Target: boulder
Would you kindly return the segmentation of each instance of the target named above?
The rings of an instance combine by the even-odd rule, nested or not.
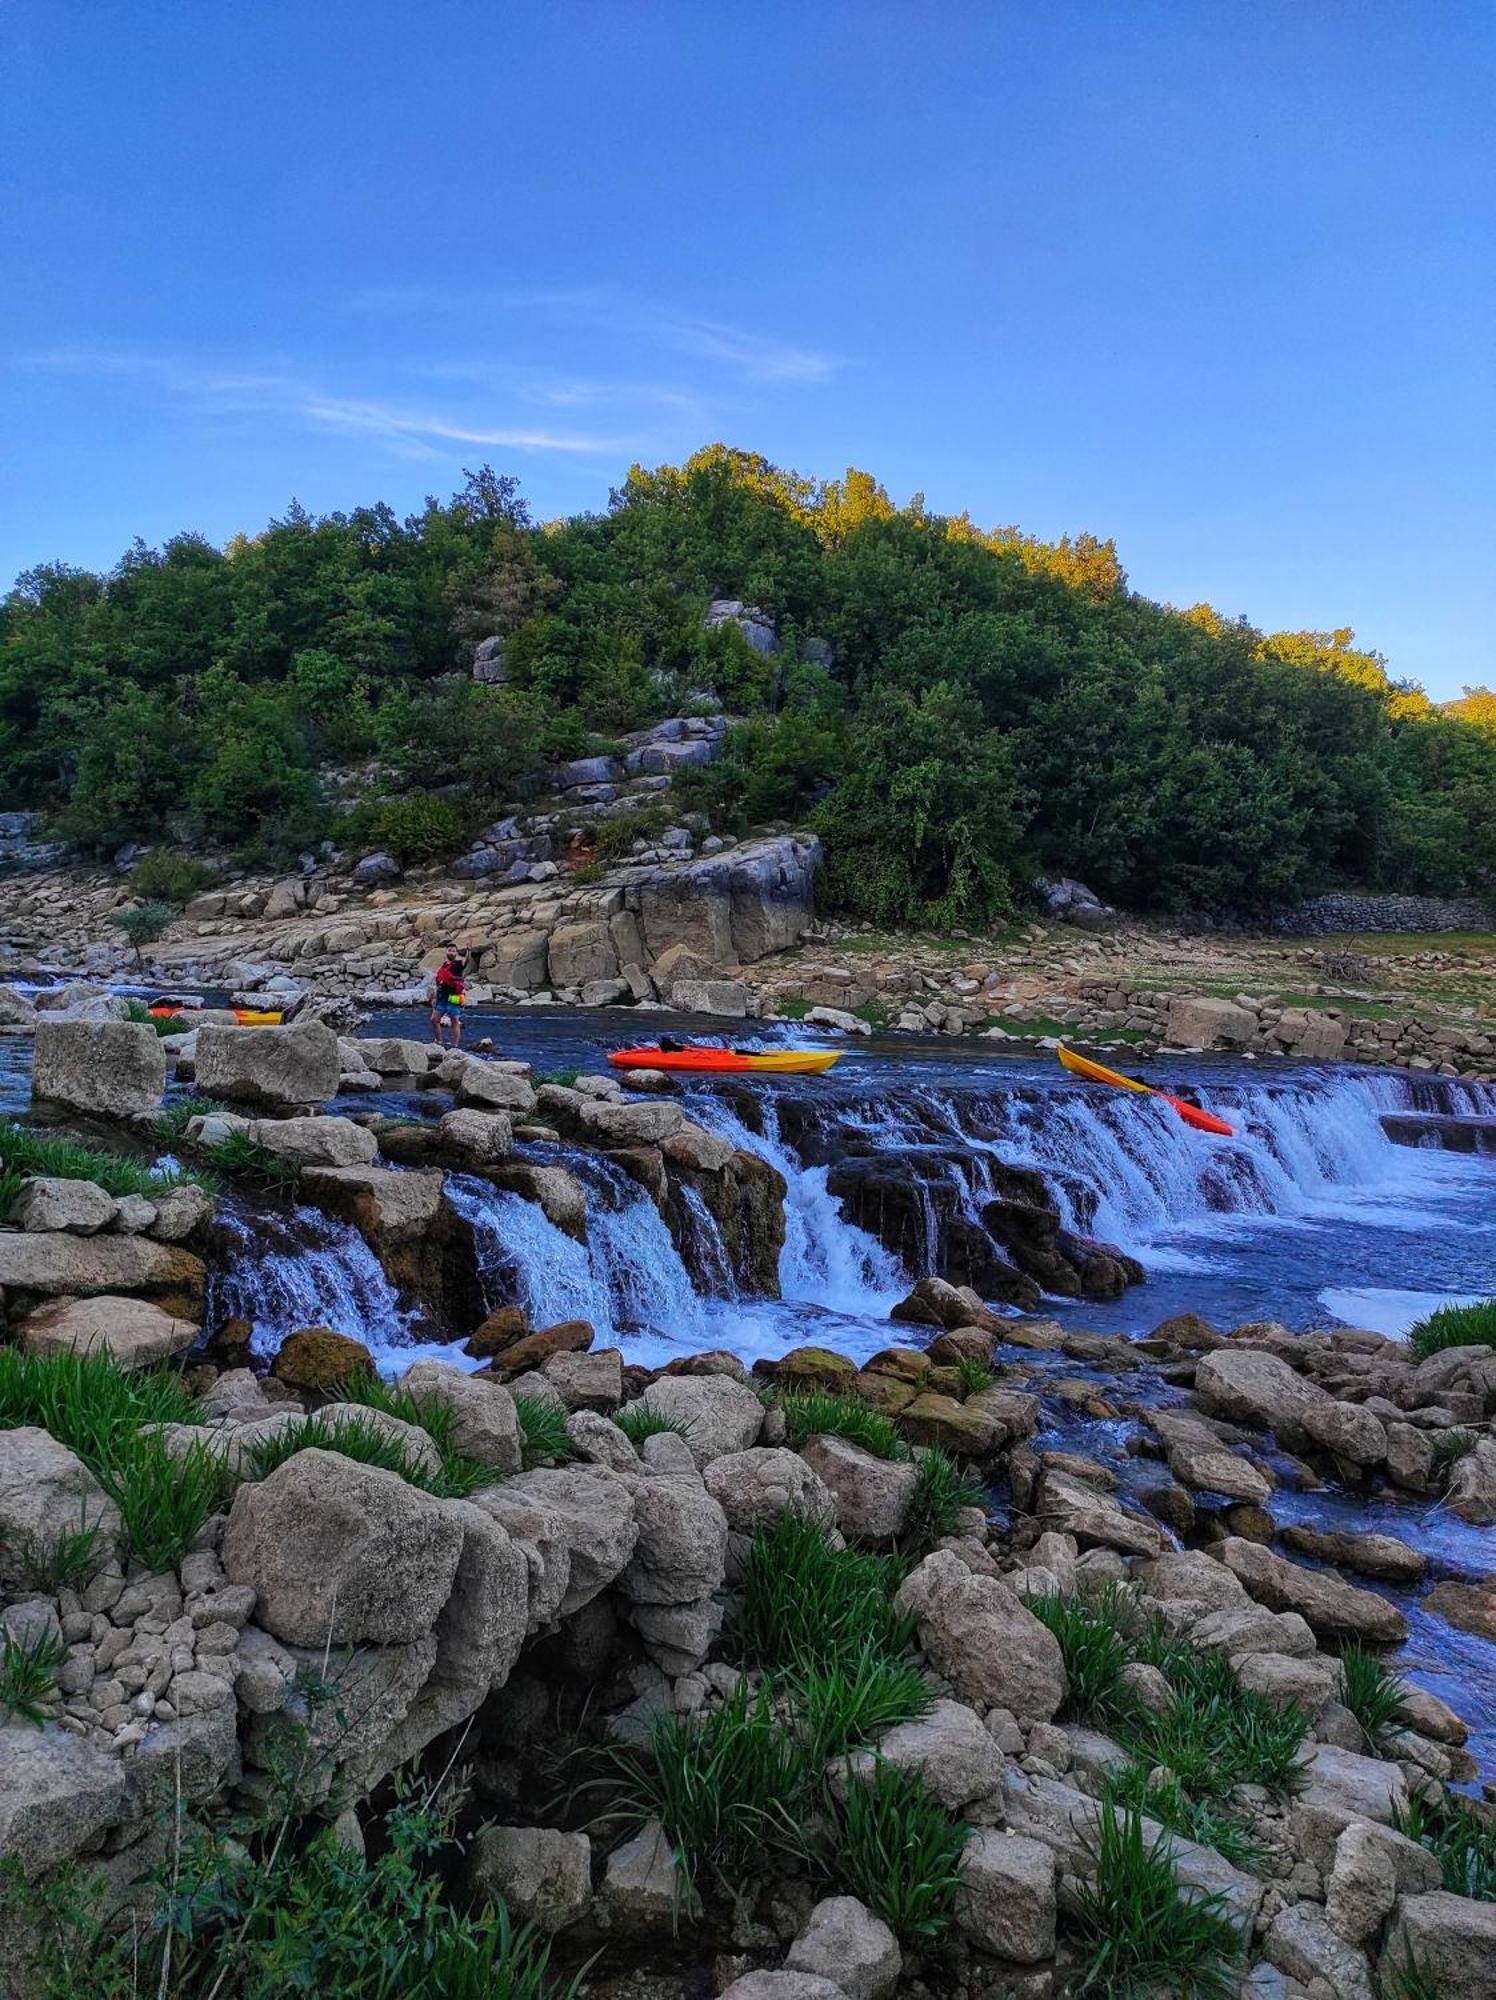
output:
[[[620,960],[606,920],[581,920],[557,926],[550,934],[547,950],[549,983],[554,987],[580,986],[590,981],[617,979]]]
[[[201,1331],[195,1323],[175,1317],[143,1299],[102,1295],[86,1299],[61,1299],[34,1312],[21,1326],[21,1342],[30,1352],[51,1353],[70,1351],[108,1353],[123,1370],[157,1365],[191,1346]]]
[[[513,1142],[511,1118],[505,1113],[462,1108],[446,1113],[439,1122],[438,1131],[445,1150],[458,1156],[462,1161],[485,1166],[503,1159],[511,1152]]]
[[[978,1829],[968,1839],[960,1860],[961,1885],[955,1907],[956,1922],[963,1935],[981,1950],[1003,1960],[1021,1964],[1036,1964],[1054,1955],[1057,1912],[1055,1855],[1042,1841],[991,1829]]]
[[[810,1974],[833,1983],[850,2000],[884,2000],[892,1993],[902,1970],[902,1956],[895,1936],[886,1923],[856,1898],[844,1895],[825,1898],[815,1906],[787,1954],[785,1964],[788,1971]]]
[[[633,1498],[637,1537],[631,1560],[620,1581],[624,1594],[635,1602],[650,1605],[681,1605],[707,1597],[721,1587],[725,1572],[728,1526],[723,1509],[699,1481],[688,1478],[656,1478],[641,1483]]]
[[[568,1833],[548,1828],[487,1825],[477,1830],[470,1849],[469,1880],[474,1893],[484,1901],[504,1904],[519,1922],[535,1922],[548,1935],[564,1928],[585,1914],[591,1900],[591,1844],[585,1832]]]
[[[472,1501],[508,1529],[515,1540],[532,1552],[530,1618],[532,1629],[576,1612],[616,1581],[632,1556],[638,1535],[630,1489],[619,1477],[597,1465],[537,1468],[478,1491]]]
[[[1258,1602],[1275,1611],[1298,1611],[1318,1636],[1341,1640],[1359,1640],[1374,1645],[1398,1644],[1407,1637],[1408,1625],[1402,1613],[1386,1599],[1348,1584],[1331,1571],[1306,1569],[1253,1542],[1233,1536],[1214,1546],[1210,1553],[1230,1570]]]
[[[299,1451],[259,1483],[244,1483],[236,1494],[223,1540],[222,1561],[231,1582],[249,1585],[258,1593],[258,1622],[276,1638],[302,1646],[410,1643],[431,1634],[451,1590],[464,1541],[461,1526],[441,1504],[391,1472],[358,1463],[335,1452],[312,1448]]]
[[[860,1751],[846,1758],[843,1771],[833,1773],[833,1782],[844,1795],[847,1777],[870,1778],[880,1761],[919,1775],[928,1791],[953,1813],[989,1818],[1003,1788],[1004,1754],[972,1709],[959,1701],[935,1700],[924,1715],[886,1731],[875,1750]]]
[[[1487,1577],[1476,1583],[1465,1583],[1447,1579],[1436,1583],[1423,1599],[1421,1609],[1440,1618],[1456,1628],[1496,1642],[1496,1577]]]
[[[623,1400],[623,1364],[621,1352],[616,1347],[592,1352],[565,1352],[552,1355],[543,1364],[545,1375],[556,1387],[569,1410],[609,1413],[617,1409]]]
[[[0,1288],[49,1296],[96,1296],[100,1294],[140,1294],[171,1299],[200,1297],[206,1274],[201,1259],[181,1248],[138,1235],[102,1234],[85,1238],[63,1232],[0,1231]]]
[[[721,2000],[850,2000],[842,1986],[819,1974],[787,1968],[783,1970],[759,1970],[743,1975],[722,1991]]]
[[[694,1907],[689,1880],[677,1866],[672,1845],[659,1821],[651,1819],[630,1839],[608,1856],[597,1904],[597,1914],[604,1927],[618,1933],[674,1932],[683,1913]]]
[[[149,1233],[162,1242],[179,1243],[188,1240],[200,1230],[213,1213],[213,1197],[204,1189],[187,1183],[153,1195],[157,1217]]]
[[[399,1385],[419,1406],[447,1410],[451,1418],[450,1438],[455,1449],[502,1472],[518,1472],[522,1461],[521,1438],[513,1396],[498,1383],[436,1361],[419,1361],[406,1371]]]
[[[397,1170],[373,1166],[309,1167],[298,1184],[299,1197],[349,1222],[380,1248],[421,1241],[433,1227],[440,1209],[445,1176],[438,1170]]]
[[[0,1722],[0,1768],[5,1774],[0,1790],[0,1863],[14,1861],[24,1878],[33,1879],[62,1862],[97,1848],[106,1831],[126,1816],[128,1765],[118,1756],[51,1724],[41,1728],[21,1719]]]
[[[1110,1548],[1127,1555],[1150,1557],[1160,1554],[1166,1545],[1163,1533],[1151,1520],[1127,1511],[1114,1500],[1079,1479],[1050,1466],[1044,1473],[1036,1513],[1046,1527],[1071,1535],[1084,1548]]]
[[[506,1112],[522,1117],[531,1115],[536,1107],[535,1091],[527,1077],[516,1071],[470,1056],[463,1066],[454,1094],[457,1107],[487,1112]]]
[[[559,1354],[586,1352],[595,1336],[590,1322],[573,1319],[524,1335],[496,1352],[490,1366],[495,1373],[506,1378],[514,1377],[535,1369]]]
[[[271,1374],[292,1388],[326,1394],[340,1388],[352,1377],[374,1373],[373,1356],[363,1342],[325,1327],[310,1327],[293,1332],[282,1343],[272,1363]]]
[[[1203,1048],[1244,1046],[1256,1035],[1258,1024],[1256,1015],[1231,1001],[1203,996],[1175,994],[1169,1004],[1167,1033],[1169,1041],[1176,1046]]]
[[[1334,1864],[1326,1888],[1326,1918],[1337,1935],[1353,1946],[1364,1946],[1379,1930],[1392,1911],[1398,1895],[1397,1866],[1383,1839],[1386,1830],[1360,1821],[1347,1827],[1336,1843]]]
[[[685,1124],[684,1114],[678,1104],[661,1101],[621,1103],[602,1098],[585,1098],[578,1105],[577,1117],[584,1134],[609,1147],[657,1145],[681,1132]]]
[[[1195,1396],[1211,1413],[1272,1430],[1291,1450],[1316,1444],[1357,1466],[1382,1463],[1387,1455],[1386,1429],[1376,1417],[1358,1405],[1340,1403],[1319,1386],[1305,1380],[1275,1354],[1244,1347],[1224,1347],[1203,1355],[1196,1366]]]
[[[160,1038],[150,1025],[121,1021],[57,1021],[39,1017],[35,1032],[31,1090],[34,1105],[120,1121],[158,1108],[165,1086],[167,1065]]]
[[[95,1535],[95,1553],[100,1569],[114,1556],[121,1539],[120,1513],[88,1468],[70,1450],[41,1428],[21,1427],[0,1431],[0,1586],[22,1585],[30,1560],[46,1556],[63,1537],[90,1529]]]
[[[789,1449],[756,1447],[746,1451],[727,1454],[705,1467],[705,1485],[722,1509],[731,1532],[750,1534],[761,1524],[774,1522],[786,1513],[795,1513],[828,1528],[838,1525],[836,1498],[808,1461]]]
[[[654,1413],[678,1419],[685,1427],[685,1442],[698,1469],[718,1458],[746,1450],[756,1444],[763,1423],[764,1407],[753,1390],[728,1375],[664,1376],[649,1385],[639,1402]]]
[[[86,1180],[41,1176],[27,1181],[8,1218],[17,1228],[30,1231],[65,1231],[92,1236],[116,1221],[117,1201],[98,1185]]]
[[[1334,1995],[1336,2000],[1376,2000],[1366,1955],[1335,1932],[1322,1909],[1308,1902],[1286,1907],[1275,1916],[1262,1946],[1268,1962],[1308,1989]]]
[[[1450,1472],[1446,1493],[1446,1503],[1453,1514],[1473,1525],[1485,1527],[1496,1524],[1496,1442],[1484,1437],[1454,1464]]]
[[[1432,1990],[1463,2000],[1496,2000],[1496,1903],[1466,1898],[1442,1890],[1403,1897],[1398,1904],[1380,1965],[1389,1992],[1396,1977],[1405,1971],[1410,1956]]]
[[[205,1026],[197,1032],[196,1086],[204,1095],[259,1106],[271,1111],[289,1111],[324,1104],[337,1093],[341,1072],[336,1034],[318,1021],[287,1026],[252,1028]]]
[[[918,1481],[918,1468],[911,1460],[891,1461],[879,1458],[848,1440],[835,1435],[817,1435],[807,1440],[801,1457],[820,1483],[829,1492],[835,1507],[836,1523],[847,1538],[876,1547],[890,1543],[902,1532]]]
[[[744,1020],[752,1012],[753,990],[742,982],[728,979],[714,978],[693,980],[678,980],[669,988],[670,1004],[677,1009],[688,1013]]]
[[[924,1559],[903,1583],[894,1602],[900,1615],[915,1618],[922,1651],[962,1701],[981,1708],[1004,1707],[1026,1722],[1051,1720],[1068,1695],[1068,1682],[1059,1643],[1004,1582],[975,1573],[952,1552],[938,1551]]]
[[[1428,1570],[1429,1558],[1399,1537],[1388,1534],[1316,1529],[1306,1525],[1290,1525],[1281,1532],[1284,1545],[1319,1562],[1341,1565],[1395,1584],[1411,1584],[1420,1581]]]
[[[255,1121],[249,1135],[266,1151],[279,1158],[309,1166],[337,1167],[374,1164],[379,1152],[373,1132],[349,1119],[338,1116],[306,1116]]]

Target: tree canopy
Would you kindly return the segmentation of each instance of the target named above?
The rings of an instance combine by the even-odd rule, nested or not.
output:
[[[260,534],[217,547],[189,532],[154,550],[137,542],[106,577],[51,563],[26,571],[0,607],[0,798],[40,809],[64,834],[100,852],[128,839],[191,842],[268,860],[326,835],[357,839],[378,801],[413,793],[441,798],[417,823],[463,835],[508,799],[520,774],[710,695],[737,717],[722,763],[689,778],[685,801],[728,827],[798,820],[824,835],[829,896],[870,921],[967,922],[1001,914],[1041,868],[1076,874],[1126,906],[1248,916],[1337,885],[1449,893],[1488,890],[1496,870],[1496,698],[1480,688],[1439,710],[1346,630],[1267,634],[1202,604],[1179,611],[1132,592],[1113,543],[1082,532],[1055,543],[894,502],[869,473],[815,481],[719,443],[676,466],[632,467],[605,513],[537,525],[512,479],[481,468],[455,497],[400,520],[383,504],[315,518],[294,504]],[[779,650],[765,656],[731,620],[706,631],[702,614],[714,597],[741,598],[776,624]],[[507,683],[491,687],[468,678],[474,641],[502,640]]]

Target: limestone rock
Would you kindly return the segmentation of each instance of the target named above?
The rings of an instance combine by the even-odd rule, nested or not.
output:
[[[1326,1918],[1337,1935],[1354,1946],[1364,1945],[1378,1930],[1393,1908],[1399,1890],[1394,1860],[1379,1836],[1381,1830],[1365,1822],[1350,1824],[1337,1840],[1334,1864],[1326,1889]]]
[[[197,1031],[196,1085],[204,1095],[286,1111],[324,1104],[337,1093],[341,1072],[336,1035],[318,1021],[285,1026],[253,1028],[206,1026]]]
[[[708,1597],[722,1586],[726,1563],[727,1521],[722,1509],[704,1486],[694,1480],[669,1478],[647,1480],[634,1493],[634,1514],[638,1532],[632,1558],[621,1580],[625,1595],[642,1604],[681,1604]]]
[[[838,1527],[851,1539],[873,1546],[891,1543],[903,1529],[919,1476],[914,1462],[883,1460],[838,1435],[818,1435],[807,1440],[801,1456],[834,1498]]]
[[[1400,1899],[1380,1965],[1388,1981],[1404,1970],[1409,1954],[1434,1988],[1462,2000],[1496,2000],[1496,1903],[1465,1898],[1441,1890]]]
[[[1050,1848],[1038,1840],[991,1829],[979,1829],[968,1839],[959,1863],[962,1882],[956,1904],[956,1921],[963,1934],[980,1949],[1003,1960],[1033,1965],[1053,1956],[1057,1917],[1055,1856]]]
[[[119,1511],[81,1460],[42,1428],[20,1427],[0,1431],[0,1585],[20,1583],[29,1556],[49,1553],[63,1536],[90,1529],[96,1534],[95,1551],[100,1569],[115,1555],[122,1534]]]
[[[1376,2000],[1366,1956],[1336,1933],[1318,1905],[1303,1903],[1281,1910],[1273,1920],[1263,1947],[1268,1961],[1307,1987],[1313,1982],[1334,1995],[1336,2000]]]
[[[293,1388],[321,1393],[337,1390],[352,1377],[374,1373],[373,1356],[363,1342],[325,1327],[303,1328],[285,1338],[274,1358],[271,1371],[275,1378]]]
[[[1305,1569],[1256,1544],[1234,1536],[1215,1546],[1211,1553],[1237,1577],[1256,1600],[1274,1611],[1298,1611],[1320,1637],[1362,1640],[1376,1645],[1400,1643],[1407,1635],[1407,1621],[1397,1607],[1374,1593],[1360,1590],[1327,1571]]]
[[[727,1454],[744,1451],[756,1444],[763,1422],[765,1409],[752,1389],[726,1375],[664,1376],[650,1384],[639,1401],[652,1411],[679,1419],[686,1426],[685,1441],[698,1469]]]
[[[200,1329],[193,1322],[177,1318],[142,1299],[102,1295],[87,1299],[61,1299],[36,1311],[21,1325],[21,1342],[30,1352],[107,1352],[123,1370],[156,1365],[185,1350],[197,1339]]]
[[[251,1138],[273,1156],[307,1166],[344,1166],[373,1165],[379,1151],[373,1133],[349,1119],[335,1116],[307,1116],[255,1121],[251,1128]]]
[[[1050,1721],[1068,1695],[1068,1682],[1058,1641],[1002,1581],[975,1574],[951,1552],[939,1551],[927,1557],[906,1579],[894,1601],[899,1614],[916,1618],[920,1645],[933,1666],[949,1682],[960,1700],[983,1709],[1004,1706],[1024,1721]]]
[[[27,1181],[8,1218],[17,1228],[33,1231],[67,1231],[82,1235],[96,1234],[116,1220],[117,1203],[104,1189],[91,1181],[42,1176]]]
[[[689,1883],[676,1867],[671,1844],[658,1820],[651,1820],[632,1838],[609,1855],[598,1900],[598,1915],[611,1931],[626,1933],[673,1930],[682,1914],[693,1907]]]
[[[419,1361],[406,1371],[399,1384],[420,1406],[430,1405],[451,1412],[451,1441],[456,1449],[502,1472],[518,1472],[522,1461],[521,1437],[514,1401],[508,1390],[490,1378],[471,1375],[439,1361]]]
[[[1195,1393],[1204,1406],[1217,1415],[1271,1429],[1291,1450],[1315,1443],[1356,1465],[1380,1464],[1387,1456],[1386,1429],[1373,1414],[1357,1405],[1340,1403],[1316,1384],[1308,1382],[1275,1354],[1244,1347],[1225,1347],[1202,1355],[1196,1370]]]
[[[837,1500],[809,1462],[789,1449],[757,1447],[714,1460],[704,1471],[705,1486],[721,1506],[731,1531],[749,1535],[761,1523],[772,1523],[786,1513],[795,1513],[829,1528],[837,1525]]]
[[[31,1087],[33,1103],[116,1120],[155,1110],[160,1104],[166,1081],[166,1059],[154,1028],[145,1024],[120,1021],[54,1021],[42,1016],[36,1024]]]
[[[879,1760],[919,1774],[929,1792],[953,1813],[982,1817],[1001,1796],[1004,1767],[1003,1753],[971,1708],[957,1701],[936,1700],[924,1715],[886,1731],[877,1749],[855,1753],[845,1760],[845,1774],[833,1773],[833,1784],[844,1793],[847,1778],[870,1778]]]
[[[527,1077],[476,1057],[471,1057],[464,1063],[455,1093],[457,1107],[487,1112],[503,1112],[525,1118],[535,1111],[536,1093]]]
[[[333,1452],[310,1447],[297,1453],[259,1483],[239,1487],[223,1540],[222,1560],[230,1580],[256,1589],[259,1622],[278,1639],[300,1645],[404,1644],[430,1634],[451,1591],[462,1546],[462,1529],[441,1504],[391,1472],[358,1463]]]
[[[611,1348],[584,1353],[566,1352],[553,1355],[543,1363],[544,1372],[560,1393],[569,1410],[607,1413],[616,1410],[623,1400],[623,1364],[620,1349]]]
[[[587,1834],[562,1832],[548,1828],[487,1825],[477,1830],[470,1851],[470,1883],[476,1894],[487,1901],[502,1902],[519,1922],[535,1922],[549,1935],[582,1917],[591,1901],[591,1847]]]
[[[482,1166],[504,1159],[511,1152],[513,1141],[511,1120],[507,1114],[463,1108],[446,1113],[439,1123],[438,1129],[444,1148],[463,1160]]]
[[[67,1233],[0,1230],[0,1288],[54,1296],[91,1297],[103,1294],[141,1294],[169,1299],[200,1298],[206,1274],[201,1259],[182,1248],[137,1235],[103,1234],[81,1238]]]
[[[835,1985],[850,2000],[884,2000],[893,1991],[902,1970],[902,1956],[895,1936],[887,1924],[856,1898],[844,1895],[826,1898],[817,1904],[786,1956],[787,1971],[814,1975]]]
[[[15,1859],[25,1877],[33,1879],[58,1863],[95,1848],[106,1830],[125,1816],[127,1767],[120,1758],[79,1739],[52,1723],[41,1729],[28,1722],[15,1720],[0,1724],[0,1770],[5,1774],[0,1789],[0,1862]]]
[[[617,1580],[632,1555],[638,1534],[630,1491],[621,1479],[597,1465],[534,1469],[479,1491],[472,1501],[507,1528],[514,1539],[534,1551],[531,1579],[530,1621],[532,1628],[575,1613]]]

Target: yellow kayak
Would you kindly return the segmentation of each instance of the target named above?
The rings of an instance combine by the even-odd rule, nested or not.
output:
[[[621,1069],[651,1069],[709,1074],[819,1074],[830,1070],[841,1059],[842,1051],[792,1050],[773,1052],[743,1052],[712,1047],[667,1050],[654,1046],[612,1052],[607,1059]]]
[[[1070,1072],[1087,1080],[1122,1088],[1143,1094],[1154,1094],[1146,1084],[1105,1067],[1076,1053],[1064,1045],[1056,1050],[1060,1063]]]

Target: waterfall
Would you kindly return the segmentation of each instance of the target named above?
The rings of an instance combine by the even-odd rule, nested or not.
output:
[[[221,1204],[214,1228],[223,1243],[208,1280],[205,1321],[213,1328],[234,1317],[250,1322],[253,1352],[270,1357],[290,1333],[308,1326],[325,1326],[365,1341],[379,1363],[388,1353],[410,1358],[409,1351],[420,1338],[416,1315],[401,1305],[373,1252],[353,1227],[309,1207],[246,1213],[236,1205]]]

